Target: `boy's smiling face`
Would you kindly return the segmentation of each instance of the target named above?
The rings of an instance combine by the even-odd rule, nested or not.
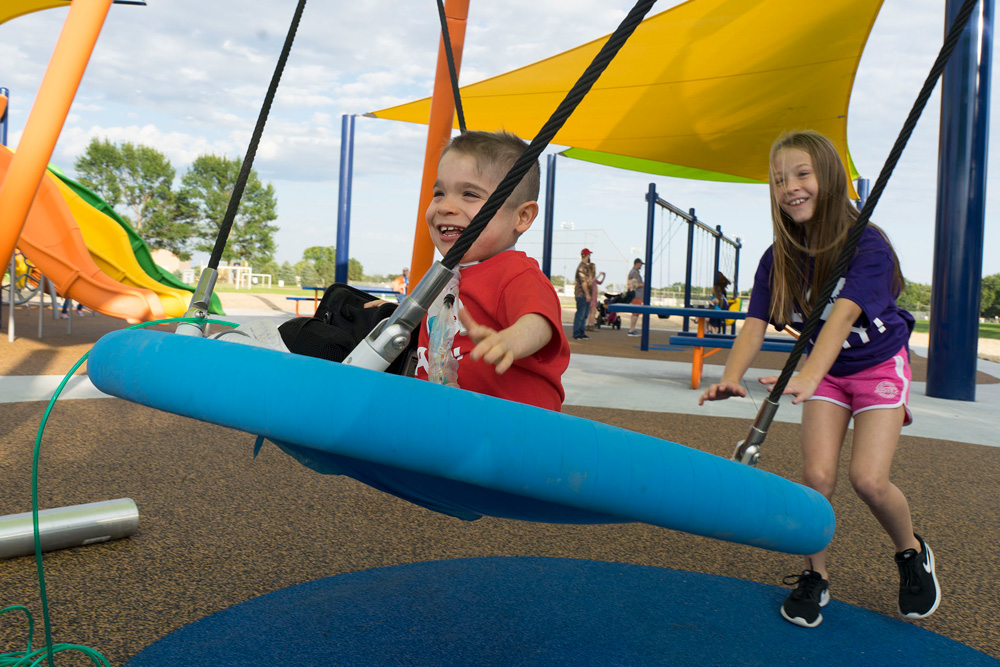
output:
[[[425,214],[432,242],[442,256],[446,255],[460,235],[468,226],[500,182],[490,174],[481,172],[474,157],[451,149],[442,156],[438,166],[438,176],[433,188],[433,197]],[[515,207],[506,204],[500,208],[460,262],[465,263],[487,259],[512,246],[520,235],[529,228],[538,212],[537,202],[525,202]]]

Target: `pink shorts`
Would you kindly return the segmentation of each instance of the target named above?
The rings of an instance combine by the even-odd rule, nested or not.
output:
[[[912,414],[908,407],[911,373],[905,346],[894,357],[870,368],[848,376],[838,377],[827,375],[820,383],[810,400],[824,400],[841,406],[851,411],[853,417],[864,411],[874,409],[890,409],[903,406],[905,411],[904,426],[912,424]]]

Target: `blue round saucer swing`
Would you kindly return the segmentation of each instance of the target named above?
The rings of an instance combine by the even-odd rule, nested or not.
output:
[[[467,521],[487,516],[538,522],[597,524],[639,521],[675,530],[795,554],[818,553],[832,540],[835,518],[829,502],[817,492],[757,468],[646,435],[571,416],[362,367],[204,338],[132,329],[107,334],[92,349],[87,370],[94,384],[108,394],[161,410],[245,431],[270,441],[304,465],[321,473],[345,475],[422,507]],[[740,633],[718,637],[729,614],[753,613],[739,606],[699,611],[685,604],[684,587],[693,579],[707,591],[734,585],[720,577],[616,564],[527,558],[445,561],[343,575],[263,596],[188,626],[139,654],[129,665],[180,664],[191,653],[212,664],[213,650],[230,657],[235,649],[263,664],[290,658],[287,645],[273,657],[266,648],[281,637],[264,629],[276,603],[298,627],[307,626],[313,638],[300,644],[299,663],[310,663],[335,629],[316,620],[328,618],[351,648],[337,645],[338,664],[391,664],[581,664],[600,654],[610,664],[653,664],[653,656],[713,660],[748,659]],[[656,0],[640,0],[441,264],[441,274],[450,273],[473,241]],[[189,368],[240,368],[276,389],[265,399],[245,384],[224,393],[207,393],[190,381]],[[496,644],[455,640],[461,634],[488,634],[501,610],[483,607],[482,585],[496,588],[489,600],[507,599],[525,620]],[[668,629],[699,627],[694,647],[667,631],[628,633],[623,625],[652,614],[676,614]],[[391,320],[364,341],[377,350],[376,338],[412,318],[419,287]],[[431,613],[415,590],[434,581],[456,604],[433,603],[440,613]],[[858,623],[841,629],[847,632],[885,632],[880,615],[859,609]],[[418,659],[441,649],[438,632],[413,632],[423,627],[448,627],[447,659]],[[378,406],[387,402],[409,406],[404,420],[381,419]],[[372,615],[392,605],[394,622],[371,635]],[[566,638],[538,634],[561,615],[575,630],[565,629]],[[196,290],[191,310],[203,318],[212,283]],[[884,174],[859,221],[862,230],[888,175]],[[795,629],[779,620],[767,632],[794,640]],[[295,417],[303,412],[327,412],[335,405],[335,418],[307,421]],[[745,594],[774,595],[759,584],[738,582]],[[609,658],[627,644],[636,663]],[[614,597],[623,590],[601,579],[627,581],[627,599]],[[281,60],[286,54],[305,0],[301,0]],[[217,249],[224,245],[233,217],[228,214]],[[251,160],[263,125],[260,121],[246,159]],[[208,641],[224,628],[230,642]],[[587,651],[587,634],[604,642]],[[585,599],[572,594],[586,580]],[[449,439],[443,433],[476,435]],[[517,560],[500,567],[491,560]],[[758,664],[776,664],[770,655]]]

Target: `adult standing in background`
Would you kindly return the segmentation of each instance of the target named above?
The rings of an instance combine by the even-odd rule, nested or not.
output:
[[[401,275],[395,278],[392,282],[391,286],[392,290],[401,296],[408,294],[409,272],[409,268],[403,267]]]
[[[645,291],[644,279],[640,270],[644,263],[640,258],[635,258],[633,267],[629,272],[627,279],[627,290],[634,290],[635,295],[630,303],[640,305],[644,303]],[[631,315],[631,321],[629,329],[627,333],[628,336],[636,336],[640,335],[636,328],[636,324],[639,316],[638,312]]]
[[[591,297],[593,292],[593,281],[595,268],[590,259],[592,252],[585,247],[581,252],[581,260],[576,270],[574,291],[577,309],[573,327],[573,339],[578,340],[585,340],[589,339],[585,332],[585,328],[590,306]]]

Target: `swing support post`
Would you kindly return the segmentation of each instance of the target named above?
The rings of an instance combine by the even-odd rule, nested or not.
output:
[[[431,241],[424,216],[432,197],[432,187],[437,175],[437,165],[443,150],[450,140],[454,122],[456,106],[451,86],[451,81],[443,35],[440,40],[437,64],[431,104],[427,138],[410,268],[410,284],[419,283],[424,274],[428,272],[433,263],[435,249]],[[448,29],[457,77],[461,64],[470,0],[446,0],[445,7]]]

